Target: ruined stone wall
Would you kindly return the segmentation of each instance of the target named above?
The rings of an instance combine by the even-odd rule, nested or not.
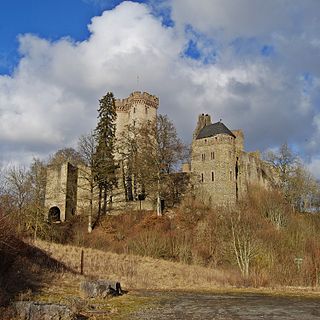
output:
[[[45,204],[46,209],[48,213],[51,208],[55,207],[59,208],[60,212],[60,220],[65,221],[66,196],[67,174],[67,164],[63,165],[58,167],[54,166],[48,166],[47,171],[47,181],[46,185]]]
[[[239,159],[239,196],[242,197],[246,196],[247,191],[250,186],[259,186],[267,189],[271,189],[275,184],[278,178],[278,174],[275,168],[270,165],[262,160],[258,152],[241,152]]]
[[[239,151],[244,151],[244,135],[242,130],[241,129],[239,130],[232,130],[232,132],[236,137],[235,142],[235,146],[238,152]]]
[[[64,221],[72,215],[75,214],[77,199],[77,168],[73,167],[70,163],[66,162],[60,166],[49,166],[47,169],[47,180],[46,187],[45,206],[49,212],[51,208],[57,207],[60,212],[60,220]]]
[[[236,201],[236,190],[235,167],[236,150],[235,147],[235,138],[229,135],[219,134],[214,136],[203,139],[194,140],[192,146],[192,150],[191,171],[197,174],[195,185],[196,192],[203,198],[206,198],[206,203],[220,205],[233,205]]]

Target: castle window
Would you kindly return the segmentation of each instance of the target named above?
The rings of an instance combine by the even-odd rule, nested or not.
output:
[[[202,154],[202,161],[205,161],[205,154]]]
[[[214,172],[212,170],[211,175],[211,181],[214,181]]]
[[[233,179],[233,175],[231,169],[230,171],[230,181],[234,180]]]
[[[201,173],[201,181],[203,184],[204,180],[204,175],[205,174]]]
[[[145,107],[145,114],[148,114],[148,107]]]
[[[215,154],[213,150],[211,153],[211,160],[215,159]]]
[[[207,139],[205,139],[205,144],[207,144]]]
[[[134,127],[136,125],[136,121],[134,119],[133,124]]]
[[[133,111],[134,114],[136,112],[136,108],[134,106]]]

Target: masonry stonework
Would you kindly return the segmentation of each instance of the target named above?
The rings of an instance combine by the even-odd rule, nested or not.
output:
[[[237,130],[231,131],[221,122],[211,123],[211,116],[202,114],[199,116],[197,125],[193,135],[191,163],[191,172],[193,175],[195,189],[198,197],[203,201],[211,205],[215,205],[232,206],[247,193],[248,189],[251,185],[258,185],[265,188],[271,188],[274,182],[276,175],[274,168],[261,160],[258,152],[253,152],[249,153],[244,151],[244,135],[242,130]]]
[[[229,130],[221,121],[212,123],[210,114],[202,114],[198,116],[198,121],[194,131],[191,149],[191,162],[182,166],[182,174],[189,178],[183,181],[191,181],[195,195],[202,201],[212,206],[216,205],[233,206],[239,200],[244,197],[251,185],[258,185],[264,188],[272,188],[277,176],[275,169],[260,159],[260,152],[244,152],[244,135],[242,130]],[[60,220],[64,221],[74,214],[87,214],[91,197],[95,211],[97,207],[97,189],[92,196],[86,176],[90,176],[87,168],[82,166],[74,167],[68,162],[58,167],[48,167],[47,174],[47,182],[45,204],[50,213],[59,214]],[[155,96],[148,93],[136,91],[130,94],[128,98],[115,100],[117,118],[116,122],[116,149],[120,149],[117,142],[127,136],[127,126],[137,126],[156,119],[159,99]],[[122,160],[120,154],[116,150],[115,158],[119,165],[118,174],[118,185],[109,200],[109,208],[125,210],[132,209],[154,209],[154,204],[148,199],[141,201],[137,195],[128,197],[128,190],[134,190],[134,181],[124,175],[129,164]]]
[[[45,205],[48,210],[49,218],[59,221],[64,221],[68,219],[75,214],[77,205],[78,175],[78,169],[69,163],[65,163],[60,166],[49,166],[47,169],[47,181],[46,186]]]
[[[59,220],[64,221],[74,214],[84,214],[88,211],[91,194],[89,184],[87,179],[88,175],[88,168],[81,166],[77,168],[73,167],[70,163],[63,163],[60,167],[50,166],[47,169],[47,179],[45,205],[48,210],[50,217],[50,212],[59,214]],[[146,92],[134,91],[126,99],[115,99],[115,103],[117,116],[116,121],[116,141],[120,141],[126,134],[128,126],[138,126],[149,121],[154,121],[157,116],[157,111],[159,104],[159,98]],[[149,210],[153,209],[153,203],[147,200],[142,202],[138,199],[133,199],[134,201],[127,201],[123,184],[122,170],[125,170],[126,163],[120,163],[120,155],[115,151],[115,160],[119,163],[118,175],[119,177],[117,186],[109,200],[109,208],[123,210],[134,209],[132,210],[141,209]],[[98,190],[94,190],[93,206],[97,211],[98,201]],[[118,147],[116,144],[116,151]]]

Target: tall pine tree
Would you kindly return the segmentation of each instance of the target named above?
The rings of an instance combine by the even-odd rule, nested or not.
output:
[[[116,173],[115,175],[116,166],[114,158],[115,135],[116,125],[115,123],[117,114],[116,116],[115,100],[112,92],[109,92],[99,100],[98,119],[98,123],[94,132],[94,136],[96,141],[96,152],[94,156],[94,173],[99,189],[99,210],[98,215],[102,214],[106,214],[107,209],[108,195],[111,202],[112,190],[116,184]]]

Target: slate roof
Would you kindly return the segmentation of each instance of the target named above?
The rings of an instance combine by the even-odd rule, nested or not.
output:
[[[196,139],[200,139],[214,136],[218,134],[224,134],[232,136],[235,138],[235,136],[222,122],[218,122],[206,126],[200,130],[199,134],[197,135]]]

